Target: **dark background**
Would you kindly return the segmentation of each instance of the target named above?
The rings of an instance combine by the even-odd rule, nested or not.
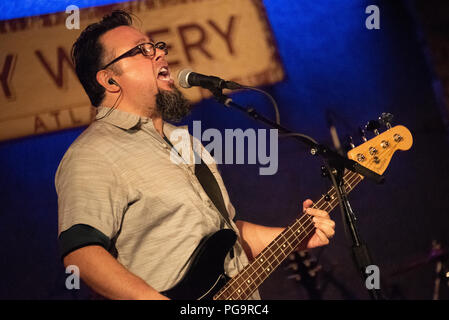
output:
[[[381,186],[364,180],[349,197],[356,215],[360,233],[370,248],[374,261],[380,268],[383,292],[389,299],[432,299],[436,262],[426,260],[429,256],[433,240],[441,241],[444,249],[449,245],[449,209],[447,191],[449,187],[449,153],[444,85],[449,90],[440,68],[449,64],[447,51],[439,51],[434,40],[448,41],[449,7],[445,1],[350,1],[332,0],[310,1],[286,1],[264,0],[267,12],[287,75],[282,83],[264,88],[273,95],[279,105],[282,125],[307,135],[332,146],[325,114],[330,113],[341,138],[352,134],[357,145],[362,142],[356,128],[386,111],[395,115],[394,123],[406,126],[413,133],[414,145],[410,151],[396,153],[386,173],[386,183]],[[0,299],[86,299],[89,292],[84,284],[79,291],[68,291],[64,285],[66,275],[58,256],[57,239],[57,199],[54,187],[54,175],[63,154],[84,128],[0,143],[0,252],[0,271],[3,277],[0,286]],[[310,156],[307,149],[291,139],[281,139],[279,145],[279,171],[273,176],[259,176],[259,165],[221,165],[220,169],[239,218],[260,224],[283,226],[289,223],[300,213],[303,199],[318,199],[330,186],[328,181],[320,177],[321,160]],[[337,233],[331,244],[323,249],[314,249],[309,253],[318,258],[323,269],[318,278],[323,299],[369,299],[351,257],[350,243],[345,236],[339,211],[335,210],[332,215],[337,224]],[[203,128],[266,128],[236,111],[226,109],[211,99],[198,104],[186,123],[201,119]],[[308,293],[300,283],[288,278],[292,273],[284,263],[259,289],[264,299],[309,299]],[[237,103],[254,105],[263,114],[274,118],[273,110],[266,98],[255,93],[239,93],[232,96]],[[380,8],[380,30],[367,30],[365,8],[373,3]],[[407,272],[393,273],[419,261],[426,262]],[[441,290],[439,298],[448,299],[447,290]]]

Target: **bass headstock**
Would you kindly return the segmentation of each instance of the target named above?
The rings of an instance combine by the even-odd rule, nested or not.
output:
[[[374,126],[370,121],[369,123],[368,130],[372,128],[376,135],[362,144],[350,150],[347,154],[347,157],[357,162],[361,165],[381,175],[385,172],[394,154],[398,150],[405,151],[410,149],[413,143],[413,138],[411,132],[406,127],[399,125],[389,128],[382,133],[377,132],[379,128]]]

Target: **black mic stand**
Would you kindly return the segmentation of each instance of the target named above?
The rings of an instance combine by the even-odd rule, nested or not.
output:
[[[259,114],[254,108],[241,106],[236,103],[230,98],[222,93],[222,88],[210,87],[208,88],[213,94],[216,100],[228,107],[232,107],[240,111],[245,113],[252,118],[279,130],[283,134],[289,135],[304,143],[310,147],[312,155],[319,155],[323,158],[330,177],[336,189],[340,207],[347,223],[353,243],[352,249],[354,261],[358,269],[361,273],[365,285],[367,276],[366,271],[368,266],[373,265],[367,246],[361,240],[355,223],[356,219],[355,215],[350,205],[344,185],[343,179],[344,169],[346,168],[378,183],[384,183],[384,177],[360,165],[353,160],[346,158],[331,150],[323,144],[319,144],[313,139],[304,135],[295,133],[288,129]],[[371,299],[376,300],[381,299],[380,290],[375,288],[367,288],[369,292]]]

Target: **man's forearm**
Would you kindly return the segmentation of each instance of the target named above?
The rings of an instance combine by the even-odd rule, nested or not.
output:
[[[81,279],[90,287],[99,294],[110,299],[144,299],[148,300],[153,299],[168,299],[162,295],[140,278],[129,271],[101,246],[87,246],[76,250],[67,255],[64,259],[64,266],[75,265],[79,268]]]
[[[278,227],[269,227],[250,223],[246,221],[239,220],[235,221],[240,233],[241,239],[245,252],[250,260],[254,259],[259,253],[281,233],[285,229]]]

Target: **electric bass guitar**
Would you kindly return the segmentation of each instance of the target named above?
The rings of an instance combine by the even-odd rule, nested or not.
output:
[[[231,279],[224,273],[224,259],[233,247],[237,238],[235,232],[229,229],[222,229],[203,239],[198,246],[192,256],[192,262],[182,279],[172,288],[162,293],[172,299],[182,299],[186,300],[199,299],[228,300],[244,300],[250,297],[254,292],[287,257],[304,241],[315,231],[311,215],[303,214],[291,224],[280,234],[250,263],[238,274]],[[388,124],[388,130],[381,134],[377,133],[375,137],[354,148],[347,153],[348,158],[355,161],[380,175],[385,171],[395,151],[400,150],[404,151],[411,148],[413,141],[410,131],[405,127],[400,125],[392,127]],[[334,186],[318,200],[314,202],[313,207],[330,213],[338,204],[338,197]],[[364,177],[351,171],[346,170],[343,177],[343,181],[346,192],[352,191],[357,184],[362,181]]]

